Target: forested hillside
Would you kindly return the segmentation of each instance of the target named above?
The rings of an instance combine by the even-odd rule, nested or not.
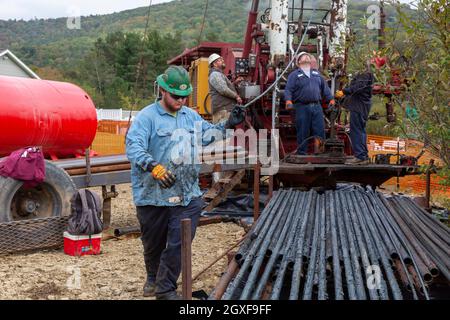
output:
[[[205,10],[205,0],[176,0],[171,2],[152,6],[150,11],[148,39],[142,39],[148,8],[143,7],[112,14],[81,17],[81,29],[68,29],[66,18],[33,20],[29,21],[17,20],[0,21],[0,48],[9,48],[44,78],[49,79],[71,81],[83,86],[93,97],[98,107],[108,108],[127,107],[131,104],[142,104],[150,98],[151,94],[148,88],[153,82],[157,74],[164,70],[167,59],[180,53],[184,48],[193,46],[198,43]],[[244,35],[249,8],[252,0],[222,0],[220,1],[209,1],[201,41],[215,41],[242,42]],[[348,23],[358,37],[364,28],[362,20],[366,14],[367,7],[378,1],[355,0],[349,2]],[[141,56],[144,63],[141,79],[136,83],[136,67]],[[388,26],[395,21],[395,12],[392,8],[386,7]],[[320,0],[316,7],[329,9],[330,0]],[[260,2],[261,11],[268,6],[268,0]],[[371,31],[369,35],[376,40],[376,31]],[[307,6],[311,7],[314,1],[305,1]],[[324,14],[317,12],[317,17]]]

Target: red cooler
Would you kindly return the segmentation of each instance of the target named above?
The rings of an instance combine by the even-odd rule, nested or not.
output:
[[[74,256],[93,255],[100,254],[100,248],[102,235],[101,233],[93,235],[88,236],[84,235],[72,235],[67,232],[64,232],[64,252],[69,255]]]

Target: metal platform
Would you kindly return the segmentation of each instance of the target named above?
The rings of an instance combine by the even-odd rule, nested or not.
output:
[[[402,177],[408,175],[420,175],[419,166],[384,165],[378,164],[357,165],[353,164],[296,164],[281,162],[279,168],[277,179],[285,186],[323,186],[327,187],[335,185],[338,182],[352,182],[375,187],[379,186],[393,177]]]

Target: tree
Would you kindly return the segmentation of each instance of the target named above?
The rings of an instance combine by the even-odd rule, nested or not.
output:
[[[94,89],[94,102],[98,108],[111,108],[140,109],[154,99],[152,88],[157,76],[167,68],[167,60],[181,51],[182,47],[181,33],[161,35],[157,30],[151,30],[145,37],[142,33],[130,32],[126,33],[119,31],[108,34],[105,38],[98,38],[89,53],[83,61],[78,81]]]
[[[447,168],[450,166],[450,130],[449,125],[450,119],[449,72],[450,63],[449,50],[449,40],[448,36],[450,29],[449,23],[448,0],[418,0],[415,5],[418,14],[414,17],[405,13],[405,6],[396,1],[391,1],[397,10],[401,25],[406,34],[401,43],[395,37],[390,39],[390,43],[387,47],[386,53],[390,58],[390,65],[395,67],[404,79],[403,91],[395,97],[399,104],[406,101],[409,105],[419,115],[415,117],[407,117],[400,125],[404,130],[406,134],[415,134],[420,137],[422,141],[443,160]]]

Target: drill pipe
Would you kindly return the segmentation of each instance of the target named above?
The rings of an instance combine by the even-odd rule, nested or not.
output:
[[[388,224],[391,226],[390,230],[393,230],[391,234],[395,233],[399,240],[401,245],[404,249],[406,251],[406,255],[410,256],[410,263],[416,266],[415,262],[411,253],[411,251],[407,245],[405,240],[405,236],[402,231],[398,226],[395,221],[392,217],[391,208],[388,203],[382,195],[371,190],[367,194],[371,195],[374,200],[383,210],[377,211],[382,223],[384,224]],[[394,263],[394,268],[397,272],[401,272],[405,274],[409,283],[409,287],[412,293],[415,300],[419,300],[418,299],[417,293],[414,287],[413,280],[407,269],[407,266],[404,259],[394,259],[394,261],[400,261],[401,270],[395,267],[399,266]]]
[[[275,236],[274,231],[277,230],[278,225],[287,226],[288,216],[286,208],[287,204],[292,202],[296,194],[292,191],[290,191],[288,196],[285,201],[282,205],[280,209],[280,219],[271,227],[263,240],[255,260],[253,262],[252,269],[247,279],[246,284],[240,296],[239,300],[247,300],[251,294],[260,271],[262,265],[266,256],[266,252],[269,246],[271,239]]]
[[[326,231],[325,229],[326,235],[325,234],[326,240],[326,254],[327,262],[331,263],[333,258],[332,244],[331,225],[330,210],[331,212],[330,203],[330,194],[329,192],[325,192],[325,196],[326,200],[325,199],[326,209]]]
[[[292,199],[294,192],[288,190],[285,200],[281,205],[277,215],[265,234],[259,240],[257,244],[255,240],[255,244],[252,249],[255,248],[254,252],[249,252],[248,256],[243,264],[239,273],[236,277],[237,280],[243,277],[245,271],[248,267],[251,262],[253,263],[251,271],[246,281],[246,283],[241,295],[240,299],[243,300],[247,299],[253,286],[255,282],[264,258],[271,239],[274,235],[274,231],[280,223],[283,224],[286,219],[285,209],[287,205]],[[230,298],[227,294],[224,300],[228,300]],[[255,256],[255,252],[256,254],[256,259],[253,261]],[[256,250],[258,250],[257,254]]]
[[[412,232],[416,237],[417,240],[422,237],[424,241],[427,236],[430,240],[422,242],[421,241],[422,247],[426,247],[430,245],[429,242],[433,242],[430,236],[433,231],[427,228],[423,228],[423,224],[419,221],[414,219],[417,219],[411,216],[410,208],[405,207],[405,212],[399,212],[404,221],[412,223],[409,225]],[[423,260],[432,276],[435,277],[440,273],[437,267],[434,262],[430,259],[429,254],[424,252]],[[438,250],[442,251],[442,257],[448,256],[448,252],[450,252],[450,248],[443,249],[444,251],[440,250],[444,244],[435,242],[434,244],[431,244],[432,245],[436,244],[438,249]]]
[[[399,213],[406,217],[409,222],[410,222],[410,226],[413,232],[426,235],[444,254],[444,257],[450,250],[450,246],[446,243],[445,239],[442,239],[439,235],[435,235],[434,228],[430,228],[421,222],[413,212],[414,209],[407,203],[403,207],[401,202],[396,199],[394,199],[398,205],[405,209],[399,212]]]
[[[228,288],[224,295],[222,299],[225,300],[229,300],[234,298],[234,294],[236,290],[240,283],[244,281],[245,277],[247,276],[247,272],[253,259],[264,239],[267,233],[269,234],[273,231],[273,227],[278,223],[282,215],[283,210],[274,210],[279,208],[274,206],[270,212],[274,216],[273,220],[269,221],[262,226],[257,238],[253,241],[251,246],[247,253],[247,254],[238,274]],[[283,202],[282,206],[286,206],[287,200],[291,193],[288,191],[283,191],[276,197],[276,201],[279,203]]]
[[[243,244],[238,251],[235,256],[235,260],[237,261],[239,265],[242,265],[244,256],[247,254],[261,230],[263,226],[270,225],[273,220],[275,216],[273,209],[276,209],[281,202],[285,195],[285,191],[281,191],[281,192],[277,194],[274,198],[264,210],[261,214],[259,220],[255,221],[252,227],[253,230],[250,230],[246,240],[245,240]]]
[[[394,260],[395,270],[398,274],[401,281],[406,288],[407,290],[411,292],[411,285],[407,276],[407,274],[404,270],[400,259],[396,259]]]
[[[223,299],[251,298],[256,299],[279,299],[284,290],[290,290],[289,299],[298,299],[300,291],[303,299],[328,299],[328,288],[335,292],[329,297],[337,300],[345,298],[356,299],[403,299],[403,292],[410,299],[411,293],[401,291],[399,285],[411,292],[414,299],[418,299],[418,291],[428,300],[428,286],[424,283],[421,270],[433,266],[441,269],[444,276],[448,275],[448,255],[445,251],[448,245],[444,240],[448,236],[444,228],[435,228],[439,231],[434,233],[433,224],[440,225],[432,218],[426,216],[412,204],[408,198],[398,197],[388,199],[370,189],[354,188],[346,191],[328,191],[323,195],[319,195],[314,191],[300,193],[292,191],[283,191],[283,198],[274,197],[267,207],[272,206],[272,218],[260,219],[254,227],[259,227],[258,235],[251,240],[241,269],[227,288]],[[367,289],[363,281],[373,277],[368,270],[372,265],[379,265],[382,272],[375,277],[381,281],[375,290]],[[326,277],[333,275],[332,286],[327,287]],[[424,250],[425,262],[421,255],[417,253],[417,248]],[[265,255],[268,249],[272,249],[272,255],[267,259]],[[410,265],[405,265],[404,258],[410,258]],[[399,258],[391,257],[393,253],[397,253]]]
[[[316,204],[314,216],[314,227],[313,236],[311,244],[311,248],[310,259],[307,273],[305,286],[303,294],[303,300],[311,300],[313,282],[314,280],[314,274],[317,263],[317,244],[319,236],[319,231],[321,220],[321,206],[322,202],[321,200],[322,196],[319,194]]]
[[[349,247],[348,240],[346,236],[343,221],[342,213],[343,209],[340,202],[338,193],[335,193],[336,212],[336,216],[339,233],[339,237],[341,246],[344,265],[345,275],[345,279],[347,286],[347,292],[349,300],[357,300],[357,298],[355,286],[351,260],[349,254]]]
[[[299,295],[301,276],[303,264],[303,257],[304,241],[305,241],[304,237],[307,224],[310,216],[314,216],[315,215],[310,213],[315,211],[316,201],[317,197],[317,193],[315,191],[312,196],[311,202],[308,204],[307,209],[309,205],[309,210],[305,210],[306,217],[302,222],[302,224],[299,241],[298,240],[296,254],[294,263],[292,279],[290,294],[289,299],[292,300],[297,300]]]
[[[361,274],[361,269],[358,258],[359,257],[359,253],[357,249],[356,240],[354,235],[354,231],[351,224],[348,214],[349,211],[348,206],[348,193],[338,193],[341,198],[341,203],[344,209],[342,213],[344,220],[344,224],[348,238],[349,242],[349,246],[352,263],[353,269],[353,273],[355,280],[356,291],[358,300],[363,300],[367,299],[365,291],[363,278]]]
[[[392,216],[396,221],[399,227],[402,231],[411,246],[410,250],[414,256],[420,272],[420,274],[426,282],[430,282],[432,280],[432,276],[425,262],[429,262],[429,259],[421,243],[418,242],[417,239],[410,228],[409,228],[407,223],[398,212],[401,210],[396,203],[391,203],[393,209]]]
[[[309,191],[305,197],[302,200],[300,204],[296,209],[300,216],[297,220],[297,224],[295,229],[295,233],[290,234],[286,245],[289,249],[289,252],[283,256],[280,267],[277,274],[270,299],[275,300],[279,299],[286,271],[290,263],[292,264],[292,258],[295,256],[292,254],[296,248],[295,244],[297,239],[297,235],[303,232],[302,226],[306,225],[306,221],[309,216],[305,213],[309,212],[309,208],[313,194],[313,191]],[[305,206],[306,203],[306,209],[303,210]]]
[[[386,256],[389,256],[383,238],[379,235],[379,231],[376,226],[376,222],[373,218],[374,211],[369,211],[368,203],[366,203],[366,199],[362,196],[360,192],[355,192],[358,202],[362,207],[367,214],[363,214],[365,221],[368,226],[375,243],[376,244],[375,249],[379,251],[381,262],[386,274],[388,282],[390,286],[392,295],[395,300],[402,300],[402,295],[400,289],[393,273],[392,268]]]
[[[448,254],[444,252],[429,239],[426,234],[422,234],[418,232],[413,232],[414,236],[418,239],[415,243],[420,244],[426,250],[428,255],[432,258],[440,273],[442,273],[450,281]]]
[[[326,238],[325,231],[326,225],[325,198],[325,194],[321,198],[321,220],[320,239],[319,237],[320,243],[319,261],[318,266],[319,267],[318,274],[319,287],[318,296],[318,300],[324,300],[327,298],[326,287],[326,250]]]
[[[266,251],[265,256],[266,258],[270,258],[274,252],[274,250],[278,242],[278,239],[280,239],[276,236],[275,237],[271,237],[269,240],[269,245]],[[280,235],[284,227],[284,224],[279,224],[274,231],[273,234],[274,235]],[[299,193],[295,192],[292,192],[294,193],[294,197],[290,203],[289,202],[289,206],[290,206],[288,210],[292,209],[296,196]],[[292,219],[291,218],[288,214],[288,219]]]
[[[344,292],[342,287],[341,270],[340,266],[339,247],[337,231],[336,215],[335,208],[335,193],[328,191],[328,193],[330,200],[330,218],[331,238],[332,242],[333,264],[334,285],[335,293],[335,300],[343,300],[344,296]]]
[[[388,223],[387,226],[390,230],[394,237],[392,242],[395,248],[397,248],[396,252],[392,255],[391,256],[392,259],[398,259],[401,257],[409,263],[411,263],[410,258],[406,252],[405,248],[403,246],[400,242],[400,241],[398,237],[400,236],[393,232],[392,228]],[[377,201],[377,197],[376,196],[373,196],[369,197],[370,201],[377,212],[380,212],[384,215],[389,213],[386,207],[382,204]],[[363,193],[364,195],[364,191],[360,191]]]
[[[388,236],[386,228],[383,228],[383,226],[380,222],[377,215],[375,213],[376,209],[373,205],[371,200],[370,198],[372,197],[367,197],[365,193],[361,192],[359,193],[364,200],[367,208],[368,208],[368,212],[370,212],[371,217],[374,221],[374,226],[379,230],[379,234],[382,240],[385,245],[388,255],[390,258],[395,257],[393,258],[400,256],[400,254],[396,249],[395,251],[393,242]]]
[[[376,213],[380,217],[382,225],[390,224],[395,233],[398,237],[407,252],[411,257],[411,261],[416,271],[418,270],[418,268],[410,249],[410,248],[405,240],[404,236],[402,236],[401,230],[395,222],[391,215],[387,214],[383,216],[383,211]],[[366,193],[379,200],[385,200],[380,193],[377,193],[370,189]],[[418,300],[418,297],[413,285],[411,287],[414,300]],[[426,290],[424,293],[427,300],[430,299]],[[404,262],[402,259],[402,263],[405,270],[407,270]],[[412,280],[408,272],[408,278],[412,284]],[[388,205],[386,201],[380,201],[386,205]],[[393,236],[388,230],[389,236]],[[422,282],[422,279],[419,280]]]
[[[379,209],[372,205],[373,197],[369,196],[365,193],[361,191],[361,197],[365,200],[367,205],[372,213],[372,218],[374,221],[375,225],[378,229],[380,234],[385,235],[384,239],[389,238],[393,246],[392,249],[393,250],[390,254],[391,260],[390,258],[391,266],[394,266],[392,259],[401,257],[405,264],[412,264],[412,258],[404,249],[402,252],[401,247],[398,237],[400,237],[400,234],[394,233],[390,225],[388,224],[383,224],[379,217],[379,213],[381,215],[383,214],[382,210],[378,211]],[[392,233],[392,237],[388,236]]]
[[[378,265],[381,259],[376,249],[374,249],[375,245],[367,227],[367,225],[364,221],[363,215],[368,213],[361,210],[361,212],[355,216],[357,216],[358,223],[361,228],[364,239],[367,246],[367,249],[369,253],[370,259],[370,265]],[[388,300],[389,298],[386,282],[382,275],[380,277],[380,282],[379,295],[382,300]],[[353,203],[357,203],[355,192],[351,194]]]
[[[445,253],[450,252],[450,246],[446,243],[445,239],[442,238],[435,234],[434,228],[430,228],[423,223],[421,221],[413,212],[414,209],[407,203],[403,203],[396,199],[392,199],[396,204],[403,209],[399,213],[407,219],[411,228],[412,232],[417,232],[422,234],[425,233],[427,237]]]
[[[359,214],[364,214],[360,207],[357,208],[359,209],[356,213],[355,207],[357,207],[357,202],[353,198],[353,192],[348,194],[347,202],[348,201],[350,219],[353,223],[354,231],[355,229],[355,235],[357,240],[356,243],[358,244],[360,256],[361,256],[361,261],[363,266],[363,270],[365,270],[366,277],[367,279],[367,272],[372,264],[369,260],[366,246],[363,239],[361,229],[359,225],[358,218],[355,216]],[[376,289],[372,289],[368,288],[368,292],[371,300],[378,300],[379,298],[378,294]]]
[[[443,234],[446,239],[445,241],[449,244],[450,244],[450,228],[446,226],[446,225],[442,223],[436,218],[430,214],[421,207],[415,204],[410,198],[406,197],[401,197],[402,201],[409,202],[414,209],[420,219],[424,221],[424,223],[428,223],[429,227],[435,231],[437,233],[443,232]]]
[[[292,244],[295,243],[296,239],[298,239],[298,234],[300,231],[301,223],[304,218],[304,209],[305,205],[310,199],[312,195],[312,191],[307,191],[309,192],[304,192],[304,196],[296,207],[296,213],[298,216],[299,221],[294,221],[295,224],[296,222],[296,229],[291,233],[289,235],[288,241],[286,245],[282,247],[281,252],[283,255],[283,260],[290,259],[292,259],[292,260],[289,261],[293,261],[293,255]],[[280,266],[281,268],[281,263]]]
[[[306,229],[306,233],[304,242],[303,255],[303,260],[304,262],[308,262],[310,256],[311,246],[311,241],[313,229],[314,221],[314,215],[310,215],[307,224],[308,222],[308,225]]]
[[[283,228],[279,237],[275,237],[277,241],[273,249],[272,255],[269,260],[266,264],[264,272],[260,278],[257,286],[252,296],[252,300],[259,299],[265,287],[274,266],[277,260],[281,258],[280,251],[285,243],[286,236],[296,230],[298,222],[300,221],[299,215],[300,211],[295,211],[299,203],[299,201],[303,202],[305,197],[305,193],[300,193],[296,192],[294,196],[291,207],[289,210],[287,219],[283,226]]]

